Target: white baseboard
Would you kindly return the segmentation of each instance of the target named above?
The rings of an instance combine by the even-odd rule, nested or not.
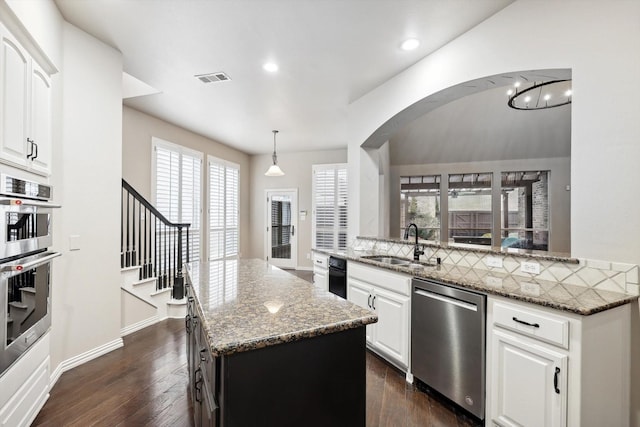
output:
[[[122,338],[118,338],[101,346],[95,348],[66,360],[58,365],[51,375],[50,384],[50,389],[53,387],[63,373],[71,369],[94,359],[110,352],[118,348],[123,347],[123,342]]]
[[[122,328],[120,332],[122,337],[123,337],[137,331],[145,328],[159,322],[161,319],[156,315],[138,322],[128,326]]]

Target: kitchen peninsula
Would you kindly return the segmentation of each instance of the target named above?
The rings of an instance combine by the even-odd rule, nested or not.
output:
[[[258,259],[229,259],[204,263],[189,263],[186,268],[188,305],[186,324],[188,334],[187,353],[196,425],[365,426],[365,325],[378,321],[376,314],[313,286],[307,282]]]

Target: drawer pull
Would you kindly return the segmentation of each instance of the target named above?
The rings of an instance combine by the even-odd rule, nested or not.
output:
[[[369,295],[368,298],[368,304],[369,308],[372,308],[371,303],[371,297],[373,296]]]
[[[555,369],[554,378],[554,388],[556,393],[560,395],[560,391],[558,387],[558,377],[560,372],[560,368],[556,367]]]
[[[515,317],[512,317],[512,320],[518,323],[536,328],[538,328],[541,326],[537,323],[530,323],[519,319]]]

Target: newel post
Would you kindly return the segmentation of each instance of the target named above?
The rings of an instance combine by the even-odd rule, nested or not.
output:
[[[178,225],[177,229],[178,233],[177,244],[177,263],[176,274],[174,279],[174,283],[172,293],[172,297],[175,299],[180,299],[184,298],[184,280],[182,272],[183,266],[182,241],[183,236],[182,231],[182,226]]]

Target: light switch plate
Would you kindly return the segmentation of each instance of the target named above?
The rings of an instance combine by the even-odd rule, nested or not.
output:
[[[70,235],[69,238],[69,250],[71,251],[75,251],[80,250],[80,236],[78,235]]]
[[[498,257],[488,256],[486,260],[486,263],[488,267],[492,267],[501,268],[503,267],[503,262],[502,258]]]
[[[521,265],[521,271],[527,273],[535,274],[539,274],[540,272],[540,264],[536,262],[522,262]]]

